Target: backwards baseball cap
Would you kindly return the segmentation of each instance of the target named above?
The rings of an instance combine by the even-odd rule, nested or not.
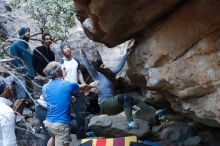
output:
[[[19,30],[18,33],[20,38],[23,38],[24,34],[29,31],[30,33],[30,28],[26,26],[22,26]]]
[[[65,46],[69,46],[70,48],[70,43],[67,41],[63,42],[60,44],[60,48],[63,52],[63,50]]]

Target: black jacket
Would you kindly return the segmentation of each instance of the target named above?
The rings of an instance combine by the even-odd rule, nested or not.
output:
[[[54,61],[55,61],[55,56],[54,52],[51,51],[50,48],[45,48],[44,46],[40,46],[36,48],[35,48],[33,52],[32,64],[34,68],[37,73],[43,76],[45,76],[43,72],[43,70],[49,62]]]

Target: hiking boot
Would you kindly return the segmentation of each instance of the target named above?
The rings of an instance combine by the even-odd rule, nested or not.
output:
[[[132,121],[128,123],[128,128],[131,129],[139,129],[139,127],[137,123],[133,121]]]

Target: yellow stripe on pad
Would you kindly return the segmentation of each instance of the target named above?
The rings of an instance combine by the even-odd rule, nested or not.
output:
[[[113,138],[107,138],[106,141],[106,146],[113,146]]]
[[[137,137],[135,136],[127,136],[129,137],[125,137],[125,146],[130,146],[130,142],[137,142]]]

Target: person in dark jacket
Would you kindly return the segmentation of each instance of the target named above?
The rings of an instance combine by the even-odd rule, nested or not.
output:
[[[34,78],[35,74],[34,67],[33,69],[32,62],[32,56],[30,48],[28,43],[30,36],[30,28],[24,26],[20,28],[18,32],[19,36],[19,39],[14,40],[10,47],[10,54],[16,58],[16,59],[11,62],[14,67],[19,71],[24,74],[28,73],[27,74],[29,77]],[[27,67],[27,69],[26,69],[23,67]],[[27,73],[26,71],[27,70]]]
[[[47,65],[49,63],[53,61],[55,61],[55,55],[53,51],[52,52],[50,47],[52,43],[52,36],[48,33],[43,33],[42,36],[42,46],[40,46],[34,49],[33,53],[33,57],[32,64],[34,68],[35,69],[37,74],[35,78],[34,78],[37,85],[34,86],[34,97],[37,98],[41,95],[42,87],[48,80],[43,72],[43,70]]]
[[[36,71],[36,73],[42,76],[45,76],[44,72],[43,74],[43,69],[46,67],[49,62],[55,61],[55,55],[53,51],[52,52],[50,47],[52,43],[52,37],[49,33],[45,33],[43,34],[42,35],[42,43],[43,45],[38,47],[34,49],[33,53],[33,57],[32,64],[34,68]]]
[[[30,36],[30,28],[24,26],[20,28],[18,32],[19,36],[19,39],[14,40],[10,47],[10,54],[16,58],[16,59],[11,62],[12,66],[16,69],[19,74],[16,76],[16,80],[15,84],[16,88],[16,101],[14,102],[13,109],[20,114],[22,114],[25,104],[31,102],[26,102],[30,99],[29,96],[31,94],[27,94],[33,89],[29,88],[28,89],[25,87],[30,87],[32,86],[30,80],[31,79],[33,79],[35,75],[35,72],[32,65],[32,57],[30,48],[28,43]],[[26,85],[29,84],[28,86]]]

